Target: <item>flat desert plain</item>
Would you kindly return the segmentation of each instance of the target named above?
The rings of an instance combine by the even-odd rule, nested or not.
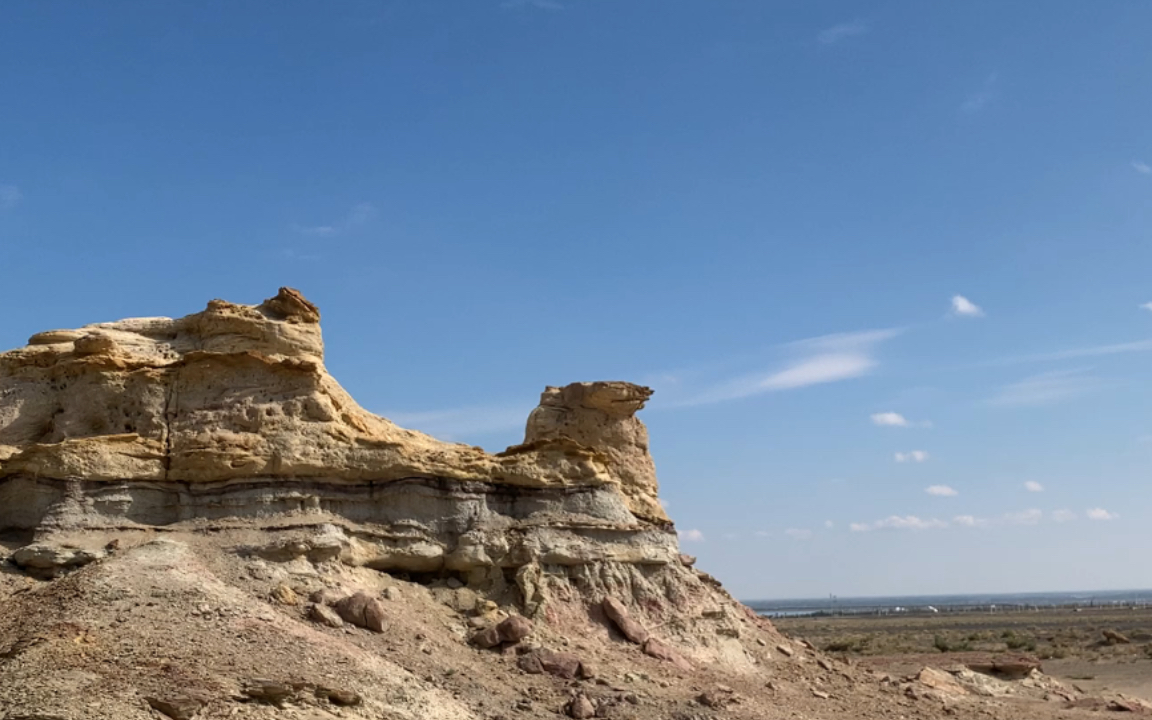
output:
[[[913,674],[926,665],[941,667],[976,654],[999,653],[1029,655],[1040,660],[1044,672],[1092,694],[1119,692],[1152,700],[1152,607],[1121,608],[1101,607],[1093,608],[1056,608],[1020,611],[988,612],[945,612],[929,614],[856,615],[777,618],[772,620],[782,632],[807,640],[820,649],[852,659],[863,666],[895,676]]]

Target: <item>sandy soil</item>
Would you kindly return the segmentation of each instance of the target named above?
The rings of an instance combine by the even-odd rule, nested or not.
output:
[[[1091,694],[1121,693],[1152,699],[1152,608],[1135,609],[1089,608],[1079,610],[1065,609],[996,613],[947,613],[911,616],[851,616],[777,619],[775,623],[780,630],[805,639],[836,656],[855,659],[861,666],[895,674],[911,673],[929,662],[946,666],[954,657],[973,652],[1025,653],[1039,658],[1045,673]],[[1132,642],[1125,644],[1109,644],[1102,633],[1106,630],[1118,631]]]

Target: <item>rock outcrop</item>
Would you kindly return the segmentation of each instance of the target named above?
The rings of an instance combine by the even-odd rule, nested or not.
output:
[[[473,582],[536,564],[574,566],[605,560],[635,565],[666,565],[677,559],[676,538],[656,496],[657,486],[644,424],[635,416],[652,391],[624,382],[581,383],[547,390],[528,420],[525,442],[496,455],[405,429],[362,409],[325,370],[318,309],[296,291],[286,288],[256,307],[213,300],[203,312],[178,319],[142,318],[39,333],[23,348],[0,354],[0,528],[28,530],[165,526],[188,521],[215,522],[280,515],[304,523],[337,518],[353,537],[342,550],[345,561],[388,571],[470,574]],[[522,586],[531,581],[531,570],[517,581]]]

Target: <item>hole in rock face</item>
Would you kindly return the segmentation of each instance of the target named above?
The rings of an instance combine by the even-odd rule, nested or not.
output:
[[[467,579],[464,574],[456,571],[441,570],[435,571],[407,571],[396,569],[392,570],[377,568],[376,569],[398,580],[415,583],[426,587],[453,579],[457,580],[463,585],[467,585]]]

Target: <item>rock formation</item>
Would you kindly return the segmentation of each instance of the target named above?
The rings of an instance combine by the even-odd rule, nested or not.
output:
[[[939,688],[916,694],[926,681],[889,689],[780,635],[679,553],[676,533],[661,506],[645,425],[637,417],[652,391],[626,382],[594,382],[547,388],[527,421],[524,442],[496,455],[399,427],[360,408],[325,369],[318,308],[287,287],[256,307],[213,300],[204,311],[180,319],[142,318],[36,334],[26,347],[0,354],[0,560],[0,678],[0,718],[197,718],[327,717],[468,720],[517,717],[697,718],[701,706],[743,717],[937,717],[940,710],[908,714],[904,696],[953,703]]]
[[[623,382],[584,383],[547,389],[529,420],[525,442],[496,455],[399,427],[362,409],[324,369],[318,309],[287,287],[257,307],[214,301],[202,312],[179,319],[141,318],[37,334],[25,348],[0,354],[0,529],[164,526],[183,521],[283,515],[334,517],[368,526],[344,552],[349,561],[388,571],[482,573],[492,568],[519,568],[532,563],[573,566],[606,559],[635,564],[668,564],[677,558],[675,535],[656,497],[657,486],[644,426],[635,416],[652,391]]]

